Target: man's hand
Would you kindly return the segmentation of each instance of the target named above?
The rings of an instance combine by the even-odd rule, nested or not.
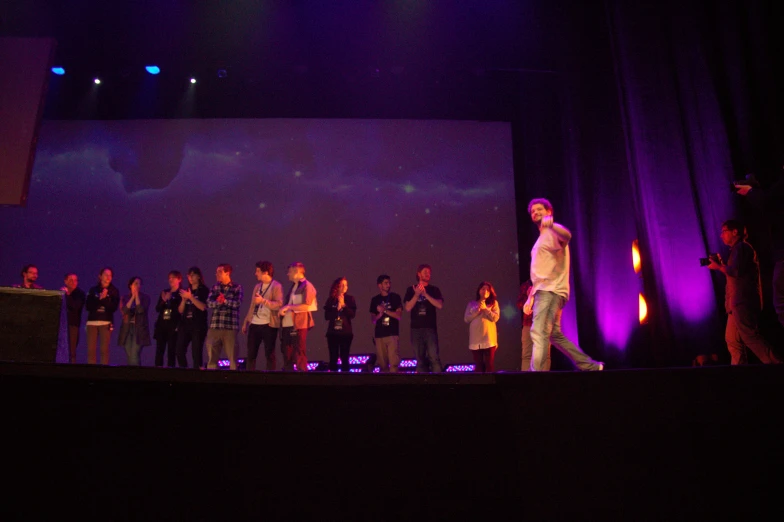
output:
[[[552,228],[554,222],[553,217],[554,216],[548,215],[542,217],[541,222],[541,226],[544,228]]]
[[[418,284],[413,286],[415,296],[417,296],[417,297],[423,293],[424,291],[424,286],[420,284]]]
[[[283,316],[289,311],[290,307],[289,305],[285,305],[279,309],[279,315],[282,316]]]
[[[70,292],[66,286],[63,286],[60,290],[64,292],[68,295],[70,295]]]
[[[180,295],[182,299],[187,301],[188,300],[192,299],[193,295],[189,288],[184,290],[180,290]]]
[[[265,303],[265,299],[261,296],[260,295],[256,295],[253,300],[254,304],[259,305],[261,305]]]
[[[531,315],[533,310],[534,299],[533,295],[529,295],[523,307],[523,313],[526,315]]]
[[[383,304],[379,304],[377,307],[378,314],[379,313],[384,313],[386,309],[386,308]]]
[[[216,302],[221,305],[225,303],[226,299],[224,294],[222,293],[220,293],[216,299]]]
[[[742,196],[746,196],[752,189],[752,186],[748,185],[735,185],[738,194]]]

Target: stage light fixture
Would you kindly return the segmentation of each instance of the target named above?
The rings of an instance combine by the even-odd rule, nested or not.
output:
[[[150,74],[152,75],[156,75],[160,73],[160,69],[158,66],[154,65],[147,65],[149,66],[145,66],[145,70]]]
[[[196,84],[197,82],[196,78],[191,78],[190,81],[191,84]]]
[[[218,69],[217,72],[217,76],[220,78],[226,78],[227,76],[227,70],[225,69]]]
[[[417,363],[417,359],[401,359],[400,363],[399,364],[399,369],[407,369],[416,368]]]
[[[471,372],[475,372],[475,364],[450,364],[445,367],[444,371],[450,373],[454,373],[458,372],[460,373]]]
[[[101,80],[98,78],[94,78],[94,84],[99,85],[101,84]]]
[[[636,238],[632,244],[632,257],[633,267],[636,274],[641,275],[641,255],[639,247],[639,242]]]
[[[643,293],[639,293],[639,320],[640,324],[646,324],[648,320],[648,308],[646,300]]]
[[[54,74],[59,75],[61,76],[65,74],[65,69],[62,67],[53,67],[51,70]]]

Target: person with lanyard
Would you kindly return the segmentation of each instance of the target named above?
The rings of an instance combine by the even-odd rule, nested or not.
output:
[[[398,372],[400,360],[399,345],[399,325],[402,314],[402,300],[399,294],[391,292],[391,277],[383,273],[377,279],[377,283],[380,293],[372,298],[370,304],[371,321],[374,326],[374,340],[380,372],[387,372],[394,373]]]
[[[350,373],[350,347],[353,340],[352,320],[356,314],[357,306],[354,297],[347,294],[348,284],[346,277],[340,277],[333,282],[330,291],[330,295],[324,304],[325,319],[329,322],[326,335],[329,353],[329,372],[338,372],[338,357],[340,360],[342,373]]]
[[[229,360],[231,370],[237,370],[237,361],[235,345],[236,339],[236,334],[239,329],[239,310],[243,297],[243,290],[241,285],[231,280],[232,266],[226,262],[218,265],[216,272],[217,283],[211,289],[206,305],[213,310],[210,327],[207,333],[206,343],[208,356],[207,369],[218,369],[218,358],[224,349]]]
[[[248,352],[246,359],[246,371],[256,371],[256,361],[261,344],[263,343],[266,362],[266,371],[276,371],[276,363],[275,345],[280,323],[280,317],[277,312],[282,305],[282,285],[273,279],[274,267],[269,261],[260,261],[256,263],[255,274],[258,282],[253,291],[253,300],[243,323],[242,332],[248,336],[247,340]]]
[[[167,367],[175,367],[177,338],[180,321],[180,314],[179,309],[182,298],[180,294],[182,275],[179,271],[174,270],[169,272],[168,279],[169,288],[163,290],[156,305],[156,310],[158,317],[155,323],[154,334],[156,344],[155,367],[163,367],[164,356],[168,348],[167,361]]]
[[[199,267],[194,266],[188,269],[187,276],[189,284],[188,288],[179,290],[181,299],[178,309],[181,316],[177,339],[177,362],[179,367],[184,368],[188,367],[187,358],[187,349],[189,343],[192,348],[192,363],[194,369],[200,369],[203,364],[203,350],[207,329],[207,300],[209,296],[209,289],[204,285],[202,273]]]
[[[13,285],[14,288],[35,289],[40,290],[45,288],[36,283],[39,274],[38,269],[35,265],[30,264],[24,266],[21,271],[22,283]]]
[[[316,302],[317,293],[315,288],[305,277],[305,265],[299,261],[289,265],[287,275],[292,284],[288,293],[287,304],[280,308],[279,313],[281,317],[281,350],[284,356],[283,371],[291,371],[295,369],[299,372],[308,372],[308,366],[306,342],[308,332],[314,325],[312,311],[318,310]]]
[[[437,316],[436,311],[443,308],[443,297],[439,288],[430,284],[432,269],[430,265],[422,264],[417,269],[416,275],[418,283],[407,288],[404,300],[404,308],[410,312],[411,322],[411,342],[413,346],[417,363],[417,373],[430,371],[436,373],[442,372],[442,365],[440,360],[437,330]]]
[[[140,366],[140,358],[142,347],[151,345],[148,314],[150,302],[150,297],[140,291],[142,281],[140,277],[134,276],[129,281],[128,286],[130,294],[122,297],[120,304],[123,319],[118,338],[118,344],[125,349],[128,366]]]
[[[112,284],[113,272],[111,268],[106,267],[100,270],[98,284],[90,289],[87,295],[85,306],[88,312],[86,325],[87,335],[87,349],[88,355],[87,360],[88,364],[96,364],[98,343],[100,339],[101,364],[109,365],[109,349],[111,332],[113,328],[113,316],[119,305],[120,299],[119,290]]]

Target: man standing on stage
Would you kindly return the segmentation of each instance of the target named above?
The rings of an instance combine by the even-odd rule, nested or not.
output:
[[[216,272],[217,283],[212,287],[207,302],[207,306],[214,310],[206,339],[208,358],[207,369],[217,369],[221,349],[225,350],[230,362],[230,370],[237,370],[237,360],[235,347],[236,335],[239,328],[239,310],[243,297],[243,291],[242,286],[231,281],[232,266],[226,263],[218,265]]]
[[[255,266],[255,276],[259,282],[254,288],[252,301],[242,327],[242,332],[248,335],[247,344],[246,370],[253,372],[256,368],[256,360],[260,346],[264,343],[264,349],[267,371],[276,371],[275,345],[280,324],[280,318],[278,311],[282,305],[282,285],[273,279],[274,267],[269,261],[258,261]]]
[[[604,369],[604,364],[593,360],[562,334],[561,327],[562,310],[569,298],[570,290],[569,283],[570,261],[569,242],[572,236],[569,230],[553,221],[553,207],[547,199],[539,198],[531,201],[528,206],[529,215],[538,228],[540,234],[532,250],[530,274],[533,287],[522,311],[527,314],[533,313],[531,336],[534,345],[530,371],[545,371],[546,357],[550,344],[554,345],[574,363],[578,369],[599,371]]]
[[[281,349],[284,358],[283,371],[292,371],[295,363],[297,371],[302,372],[308,371],[307,365],[306,342],[308,330],[314,326],[312,311],[317,310],[316,295],[316,289],[305,277],[305,269],[304,264],[296,262],[289,265],[287,275],[292,284],[284,300],[286,304],[280,308],[279,313],[281,317]]]
[[[407,288],[404,299],[405,309],[411,313],[411,340],[417,362],[417,373],[430,371],[438,374],[442,369],[439,352],[436,310],[443,309],[443,298],[439,289],[430,284],[432,269],[430,265],[422,264],[417,269],[417,284]]]
[[[391,292],[391,278],[387,275],[380,275],[377,279],[377,284],[381,293],[372,298],[370,305],[371,320],[374,325],[374,338],[377,354],[377,360],[381,372],[397,373],[400,361],[399,348],[399,322],[402,316],[402,301],[400,295]]]
[[[748,347],[764,364],[772,363],[777,364],[782,362],[775,355],[770,345],[759,332],[758,323],[762,308],[762,297],[759,267],[756,253],[751,245],[745,241],[747,235],[745,227],[737,220],[729,220],[722,224],[721,239],[731,250],[726,264],[718,257],[712,257],[708,268],[721,272],[726,276],[725,309],[728,315],[725,333],[725,338],[731,357],[731,365],[747,364],[746,348]]]
[[[23,267],[21,273],[22,279],[22,283],[13,285],[14,288],[39,289],[45,289],[36,283],[38,276],[38,268],[34,265],[30,264]]]
[[[72,364],[76,362],[76,350],[79,340],[79,334],[81,323],[81,317],[87,295],[78,286],[78,278],[76,274],[72,273],[67,273],[64,279],[64,285],[61,289],[65,294],[67,313],[69,352],[69,359]]]

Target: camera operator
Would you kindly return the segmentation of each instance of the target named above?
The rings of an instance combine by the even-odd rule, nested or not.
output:
[[[728,315],[725,333],[725,339],[731,358],[731,365],[747,364],[747,347],[765,364],[782,362],[774,353],[771,346],[760,334],[758,323],[762,307],[762,298],[759,265],[756,254],[752,246],[745,241],[747,235],[745,227],[738,220],[729,220],[722,224],[721,239],[730,249],[727,264],[723,262],[720,256],[716,255],[711,256],[708,268],[721,272],[726,276],[725,309]]]
[[[734,190],[738,195],[747,197],[749,201],[756,209],[764,214],[765,221],[770,227],[770,237],[774,263],[773,276],[773,304],[780,323],[784,327],[784,165],[777,181],[767,189],[762,189],[754,179],[748,182],[742,181],[734,183]]]

